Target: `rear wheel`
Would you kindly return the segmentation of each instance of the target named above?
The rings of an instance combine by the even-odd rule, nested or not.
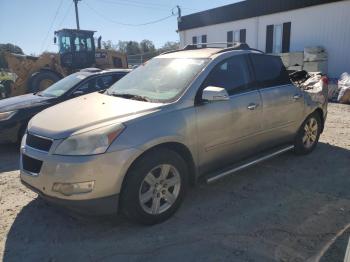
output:
[[[51,85],[56,82],[60,80],[60,77],[56,74],[52,72],[48,71],[41,71],[34,75],[30,81],[30,85],[28,87],[29,90],[28,91],[32,93],[44,90]]]
[[[134,166],[128,173],[122,190],[121,199],[121,208],[123,213],[132,220],[138,223],[150,225],[163,222],[176,212],[183,200],[187,187],[188,170],[184,161],[176,152],[166,149],[160,149],[149,153],[136,162]]]
[[[305,120],[300,128],[295,140],[295,152],[300,155],[307,154],[313,151],[317,145],[320,136],[321,130],[321,121],[319,115],[316,113],[312,113],[314,114],[309,115],[307,119]]]

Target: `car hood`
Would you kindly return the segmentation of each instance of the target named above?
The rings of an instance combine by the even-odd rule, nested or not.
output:
[[[47,97],[43,97],[32,94],[25,94],[27,95],[23,95],[4,99],[0,100],[0,112],[3,112],[16,110],[20,109],[27,108],[39,105],[53,98]]]
[[[120,98],[98,93],[94,93],[70,100],[49,108],[41,112],[32,118],[28,126],[29,132],[55,139],[62,139],[82,130],[87,131],[91,126],[91,129],[113,123],[121,123],[127,119],[152,112],[164,104],[146,102]]]

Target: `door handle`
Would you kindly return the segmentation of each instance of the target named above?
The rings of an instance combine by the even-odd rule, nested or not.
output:
[[[299,94],[295,94],[292,98],[293,100],[297,100],[301,98],[302,96]]]
[[[247,108],[247,109],[251,110],[255,110],[256,109],[258,105],[253,103],[252,103],[248,105]]]

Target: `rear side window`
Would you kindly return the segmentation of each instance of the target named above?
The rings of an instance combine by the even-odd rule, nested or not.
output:
[[[234,56],[218,64],[214,68],[209,74],[207,78],[204,83],[204,88],[208,86],[212,86],[221,87],[226,89],[229,95],[245,92],[252,90],[252,82],[247,62],[247,57],[243,55],[237,55],[239,56]]]
[[[271,55],[257,54],[250,54],[254,70],[257,83],[259,88],[263,88],[281,85],[285,85],[291,83],[287,72],[280,58],[276,56]]]

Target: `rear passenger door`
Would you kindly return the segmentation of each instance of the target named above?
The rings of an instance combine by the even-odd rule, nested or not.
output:
[[[239,159],[251,153],[259,143],[259,138],[257,135],[261,130],[261,99],[258,91],[254,86],[251,72],[248,65],[247,55],[236,55],[219,63],[213,68],[202,85],[201,90],[208,86],[213,86],[225,88],[229,95],[230,99],[226,101],[215,102],[202,104],[196,107],[197,113],[197,122],[199,146],[199,157],[201,164],[201,172],[208,172]],[[201,98],[201,93],[196,96]]]
[[[293,138],[302,120],[304,107],[304,103],[302,91],[290,82],[289,76],[280,58],[272,55],[258,54],[250,54],[251,61],[256,81],[256,85],[262,97],[262,136],[266,143],[270,145],[276,145],[287,141]]]

